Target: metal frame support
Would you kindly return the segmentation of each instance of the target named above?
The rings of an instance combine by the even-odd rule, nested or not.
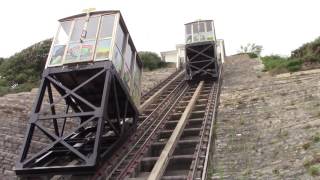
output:
[[[203,42],[188,44],[186,46],[186,52],[185,50],[186,56],[186,79],[189,80],[200,79],[200,77],[214,78],[218,78],[218,73],[219,65],[217,61],[216,54],[216,45],[214,41],[205,41],[207,42]]]
[[[122,138],[136,128],[136,122],[138,118],[138,110],[110,60],[89,65],[73,68],[59,67],[46,69],[43,74],[39,91],[33,106],[22,148],[15,169],[17,175],[52,174],[90,173],[111,153]],[[43,149],[38,149],[37,152],[31,152],[35,147],[30,147],[36,136],[35,130],[48,140]],[[91,94],[86,92],[91,84],[98,85],[95,87],[100,93]],[[72,131],[66,132],[66,121],[72,124]],[[65,110],[58,113],[57,109],[61,108],[61,104],[64,104]],[[70,161],[61,163],[59,160],[62,157]],[[54,87],[57,93],[52,92]],[[58,93],[59,98],[53,99],[57,97]]]

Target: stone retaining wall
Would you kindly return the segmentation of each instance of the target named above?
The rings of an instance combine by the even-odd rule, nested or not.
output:
[[[16,94],[11,94],[0,97],[0,180],[7,180],[16,179],[16,177],[12,169],[13,169],[16,160],[19,153],[21,149],[23,139],[25,135],[26,127],[28,120],[28,115],[31,110],[32,105],[34,100],[37,93],[37,89],[35,89],[30,92],[24,92]],[[142,82],[142,91],[144,92],[148,90],[175,71],[175,69],[171,68],[161,69],[155,71],[145,72],[143,73]],[[47,140],[42,136],[38,136],[38,139],[34,142],[37,146],[31,151],[35,152],[39,150],[44,144]]]

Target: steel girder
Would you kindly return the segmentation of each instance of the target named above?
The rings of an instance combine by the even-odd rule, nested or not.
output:
[[[125,85],[121,79],[110,61],[104,61],[89,65],[84,65],[70,68],[66,67],[49,68],[44,71],[38,94],[32,109],[27,127],[27,131],[15,170],[17,175],[87,173],[92,172],[123,140],[123,138],[136,128],[136,123],[138,116],[138,112]]]
[[[189,44],[187,44],[185,49],[186,59],[186,79],[189,80],[208,78],[217,78],[218,76],[218,69],[219,69],[216,56],[216,46],[214,41],[208,41],[204,42],[201,42]]]

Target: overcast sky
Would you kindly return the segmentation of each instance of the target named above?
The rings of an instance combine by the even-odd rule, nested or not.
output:
[[[227,54],[234,54],[240,49],[240,45],[246,44],[250,42],[262,45],[264,49],[263,54],[274,54],[289,55],[291,51],[295,49],[304,43],[313,40],[320,35],[320,0],[197,0],[193,1],[181,0],[58,0],[42,1],[29,0],[25,1],[21,0],[3,0],[0,9],[0,22],[2,23],[0,32],[0,57],[7,57],[37,42],[53,36],[57,28],[57,20],[64,17],[80,13],[87,8],[95,8],[98,10],[121,10],[128,28],[138,51],[153,51],[158,53],[162,51],[174,49],[176,44],[184,42],[184,24],[197,19],[213,19],[215,23],[217,38],[225,40]]]

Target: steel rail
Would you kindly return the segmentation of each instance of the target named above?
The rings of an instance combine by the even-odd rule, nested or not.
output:
[[[149,105],[153,102],[154,102],[154,100],[158,98],[163,91],[173,82],[177,80],[178,78],[184,74],[184,71],[181,71],[179,74],[172,79],[170,81],[154,94],[141,105],[140,104],[139,111],[141,112]]]
[[[153,128],[152,125],[153,125],[158,121],[153,121],[151,125],[149,126],[147,130],[145,130],[143,134],[135,144],[130,148],[129,152],[124,155],[123,157],[111,172],[106,178],[106,179],[110,179],[113,174],[125,159],[131,154],[133,150],[137,147],[141,140],[143,140],[144,136],[147,135],[147,134],[152,127],[153,129],[152,131],[143,142],[142,146],[140,147],[144,147],[151,138],[152,136],[161,124],[162,122],[170,112],[173,107],[174,109],[174,106],[172,105],[176,104],[176,103],[184,93],[187,90],[188,86],[185,86],[185,87],[181,92],[176,94],[178,96],[174,101],[161,119],[156,125],[157,126]],[[177,96],[171,97],[170,95],[166,97],[169,98],[173,98]],[[184,80],[180,83],[185,84]],[[175,87],[178,88],[179,86]],[[157,110],[153,111],[156,112]],[[172,94],[174,92],[173,90]],[[125,172],[124,170],[123,172]],[[120,175],[122,175],[121,173]]]
[[[198,85],[198,86],[191,99],[184,111],[174,130],[164,148],[152,170],[148,178],[146,179],[151,180],[156,180],[160,179],[164,171],[167,166],[169,159],[169,157],[173,152],[176,147],[177,142],[181,135],[184,129],[188,119],[190,117],[191,113],[194,108],[194,106],[199,95],[204,83],[202,80]]]
[[[160,82],[155,86],[148,91],[142,95],[141,99],[141,103],[142,103],[151,97],[153,93],[157,92],[158,90],[159,89],[164,85],[166,84],[173,78],[182,70],[180,69],[177,70],[170,75],[165,79]]]
[[[212,122],[210,127],[209,138],[207,148],[206,155],[203,167],[202,177],[201,180],[203,180],[207,179],[207,174],[210,152],[211,148],[211,144],[212,138],[214,131],[213,131],[216,120],[217,112],[220,101],[220,96],[221,88],[223,80],[222,74],[223,66],[222,64],[219,71],[219,73],[217,87],[217,91],[215,97],[215,105],[212,118]]]
[[[151,127],[158,115],[160,113],[166,110],[164,109],[168,106],[173,99],[171,96],[175,96],[174,95],[185,83],[186,82],[182,81],[177,85],[175,86],[174,90],[171,91],[162,102],[158,105],[156,109],[149,114],[146,119],[142,121],[141,124],[139,124],[135,133],[134,136],[129,137],[128,143],[126,146],[129,148],[134,145],[130,144],[133,142],[139,141],[139,138],[138,140],[134,138],[143,137],[146,133],[145,129],[142,128],[144,127],[147,128]],[[99,174],[105,174],[105,172],[101,172],[101,169],[106,169],[106,167],[101,167],[98,173]],[[97,178],[101,175],[96,175],[91,179],[99,179]],[[114,171],[114,165],[110,165],[113,166],[111,171]],[[119,162],[119,160],[117,160],[117,165]],[[172,83],[174,83],[170,81],[170,85]],[[143,129],[143,130],[140,131],[140,129]],[[143,134],[138,134],[141,133]],[[122,152],[125,153],[127,152]]]
[[[148,122],[152,122],[152,116],[156,116],[156,114],[161,108],[161,107],[165,106],[165,103],[167,103],[170,96],[181,87],[184,83],[184,81],[182,80],[180,80],[182,75],[180,70],[178,70],[171,74],[168,78],[164,80],[147,93],[150,95],[151,93],[151,95],[155,93],[160,92],[160,97],[162,93],[166,92],[166,90],[170,92],[165,98],[166,99],[161,100],[161,101],[155,109],[139,124],[138,125],[137,130],[143,128],[143,126],[148,126]],[[67,177],[59,175],[56,175],[52,177],[52,179],[64,179]],[[93,180],[101,175],[101,168],[99,168],[97,175],[94,175]],[[166,88],[161,88],[161,89],[157,91],[155,91],[156,89],[158,87],[162,87],[163,84],[165,84]],[[173,90],[169,90],[167,89],[171,86],[175,87],[174,88]],[[180,82],[179,83],[178,85],[173,84],[176,82]],[[75,162],[71,162],[72,165]],[[103,168],[105,166],[104,165],[101,167]],[[109,162],[107,162],[103,164],[106,164]],[[156,92],[150,92],[152,91],[154,91]],[[146,93],[144,96],[145,97]],[[49,178],[50,180],[50,177],[48,177]]]

